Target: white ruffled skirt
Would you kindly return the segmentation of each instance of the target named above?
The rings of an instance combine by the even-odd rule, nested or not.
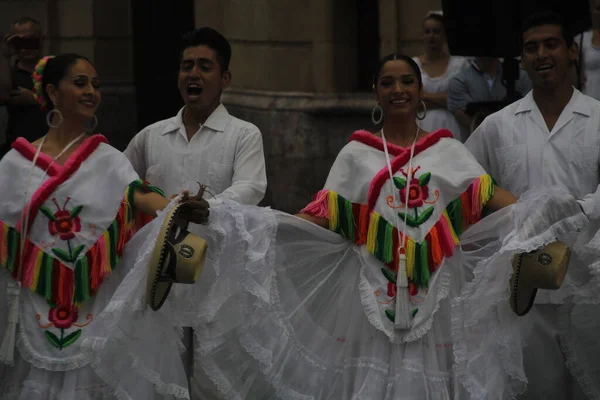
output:
[[[139,283],[145,286],[148,261],[163,219],[162,215],[138,232],[127,245],[125,253],[119,265],[104,282],[99,291],[86,306],[94,316],[92,323],[84,328],[82,336],[61,355],[49,355],[45,341],[39,339],[39,333],[29,329],[24,319],[33,317],[32,308],[38,294],[22,289],[20,297],[20,321],[17,333],[13,365],[0,363],[0,400],[120,400],[189,398],[186,376],[180,360],[170,355],[179,354],[181,347],[175,322],[167,315],[153,312],[147,309],[142,293],[133,291],[128,293],[130,288],[138,288]],[[8,285],[12,278],[6,271],[0,271],[0,341],[6,329],[8,322]],[[161,343],[152,352],[148,351],[144,337],[152,335],[151,344]],[[126,334],[133,325],[136,333],[130,337]],[[114,319],[112,315],[119,315],[127,318]],[[162,353],[169,355],[162,358]]]
[[[145,296],[147,268],[153,243],[146,239],[131,266],[81,346],[93,356],[89,368],[121,398],[144,399],[152,392],[185,398],[185,378],[178,349],[180,332],[174,326],[194,326],[196,338],[194,386],[207,399],[382,399],[508,399],[523,391],[527,381],[523,373],[522,350],[529,319],[516,317],[508,307],[512,255],[533,250],[586,226],[587,220],[574,199],[554,189],[526,195],[518,204],[487,217],[464,233],[453,257],[445,261],[438,272],[435,306],[418,330],[401,336],[382,325],[376,297],[368,287],[370,269],[382,267],[359,247],[333,233],[298,218],[268,209],[225,203],[211,209],[210,225],[193,227],[210,245],[204,271],[196,285],[178,285],[160,312],[149,312],[140,300]]]
[[[460,248],[441,268],[436,300],[429,319],[418,331],[399,340],[378,322],[379,314],[367,287],[369,269],[382,267],[360,248],[335,234],[298,218],[268,209],[225,203],[212,209],[209,226],[194,226],[195,232],[209,241],[209,255],[199,283],[190,286],[180,285],[159,313],[143,315],[156,320],[155,326],[167,325],[174,318],[180,326],[194,326],[196,340],[194,386],[206,398],[248,399],[498,399],[514,397],[527,386],[522,361],[523,337],[528,329],[528,318],[515,317],[508,306],[511,260],[514,254],[534,250],[559,238],[568,241],[572,235],[566,235],[585,227],[587,221],[575,199],[554,189],[525,195],[518,204],[487,217],[462,235]],[[137,352],[139,357],[159,358],[169,366],[179,358],[178,354],[167,354],[160,348],[164,340],[136,325],[121,322],[140,318],[141,310],[112,306],[112,312],[103,314],[106,330],[96,342],[115,335],[112,331],[119,325],[120,334],[111,348],[94,347],[104,355],[100,363],[119,377],[123,372],[110,361],[119,358],[122,351]],[[117,292],[113,300],[126,303],[144,295],[145,281],[134,266],[126,291]],[[131,351],[128,337],[140,341],[138,348]],[[166,382],[160,365],[154,364],[161,381]]]

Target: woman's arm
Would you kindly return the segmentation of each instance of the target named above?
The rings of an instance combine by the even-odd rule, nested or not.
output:
[[[430,93],[424,92],[422,99],[426,104],[429,109],[433,109],[446,108],[447,100],[447,92],[439,93]]]
[[[300,213],[295,215],[300,218],[301,218],[320,226],[326,229],[328,229],[329,225],[329,222],[327,218],[314,217],[314,216],[308,214]]]
[[[489,207],[491,210],[496,211],[516,203],[517,202],[517,198],[507,191],[495,185],[494,194],[491,199],[487,202],[486,207]]]
[[[157,212],[162,210],[169,204],[169,200],[157,193],[152,192],[146,193],[136,190],[134,193],[133,199],[135,208],[144,213],[155,217],[157,216]]]

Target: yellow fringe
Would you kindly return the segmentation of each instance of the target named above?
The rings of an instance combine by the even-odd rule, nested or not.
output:
[[[332,191],[329,191],[328,196],[328,201],[329,223],[329,229],[332,231],[336,231],[339,226],[339,219],[338,198],[338,194]]]
[[[367,249],[371,254],[375,253],[377,241],[377,236],[378,226],[380,218],[380,214],[379,214],[374,211],[372,211],[368,229],[367,240]]]
[[[415,261],[415,242],[411,237],[407,237],[405,249],[406,259],[406,269],[407,275],[409,279],[413,279],[414,275]]]
[[[33,291],[34,289],[38,287],[40,271],[43,266],[42,265],[42,259],[44,254],[43,251],[37,250],[36,260],[34,266],[34,270],[33,283],[31,287]]]

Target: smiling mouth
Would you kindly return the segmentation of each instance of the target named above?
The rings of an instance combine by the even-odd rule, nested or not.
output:
[[[544,64],[535,68],[535,71],[538,72],[546,72],[550,71],[553,67],[553,66],[548,64]]]
[[[407,99],[394,99],[396,100],[392,100],[389,102],[393,105],[403,105],[408,103],[410,101]]]
[[[80,101],[79,103],[87,107],[92,108],[95,106],[95,102],[86,100],[82,100],[84,101]]]
[[[203,91],[203,90],[199,85],[191,84],[192,85],[188,85],[187,90],[188,95],[193,96],[199,96]]]

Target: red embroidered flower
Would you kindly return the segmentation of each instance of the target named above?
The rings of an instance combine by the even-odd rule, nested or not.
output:
[[[50,309],[49,312],[48,320],[53,323],[56,328],[63,329],[67,329],[71,327],[78,319],[78,313],[77,308],[74,307],[70,309],[66,307],[62,306],[58,306]]]
[[[397,287],[395,283],[389,282],[388,281],[387,292],[388,297],[395,297],[397,293]]]
[[[425,200],[429,199],[429,189],[426,183],[421,186],[421,182],[417,178],[412,178],[407,188],[400,189],[400,201],[404,202],[406,199],[406,191],[408,188],[408,208],[414,208],[423,206]]]
[[[56,199],[52,199],[58,210],[53,214],[47,207],[40,207],[41,212],[49,218],[48,227],[51,235],[54,236],[59,235],[61,240],[69,240],[74,238],[76,233],[81,231],[81,221],[78,215],[81,211],[83,207],[81,206],[76,207],[71,210],[66,210],[66,206],[70,199],[71,198],[67,198],[65,203],[62,208],[57,204]]]
[[[408,288],[410,297],[411,296],[416,296],[418,293],[418,289],[415,283],[411,282],[410,284],[409,282],[409,286]]]

